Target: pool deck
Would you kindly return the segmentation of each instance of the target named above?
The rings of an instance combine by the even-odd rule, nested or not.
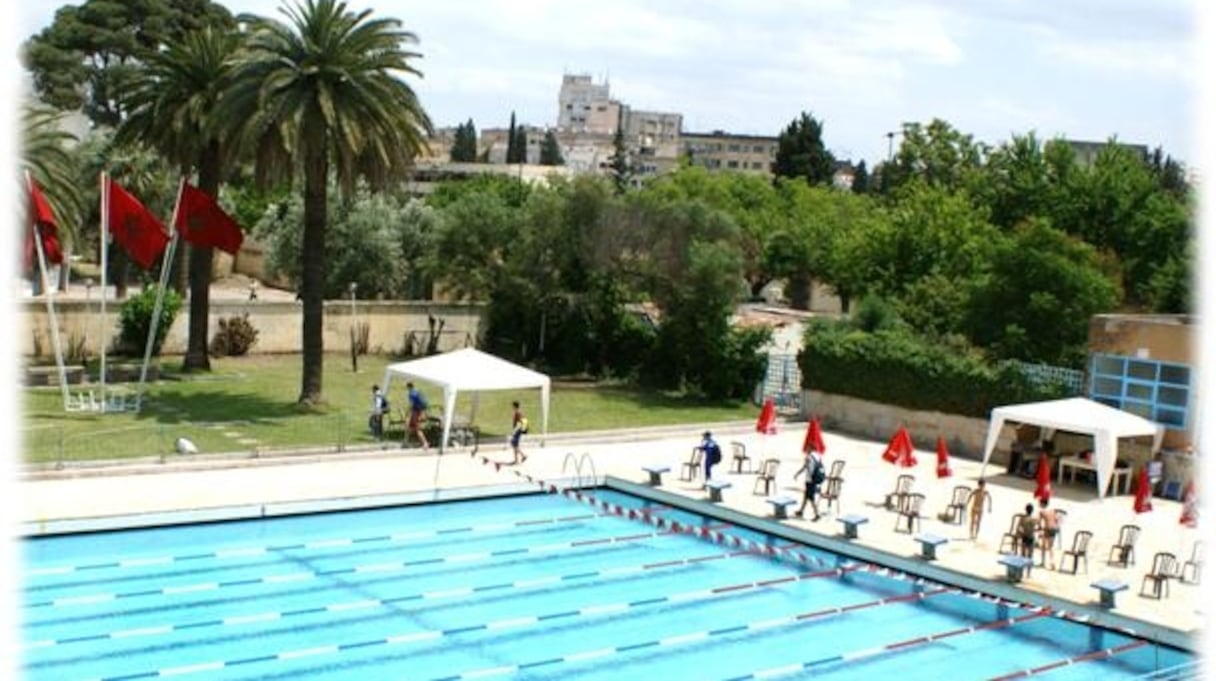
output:
[[[700,481],[680,481],[680,473],[703,429],[692,427],[552,438],[542,449],[535,434],[524,439],[527,460],[521,467],[484,465],[481,456],[505,463],[512,458],[506,442],[484,443],[476,457],[460,447],[439,456],[399,448],[253,459],[230,457],[44,471],[27,471],[16,484],[18,517],[28,535],[43,531],[49,523],[253,505],[357,498],[518,482],[517,470],[544,481],[574,474],[571,466],[562,471],[569,453],[590,455],[597,473],[645,484],[650,476],[642,467],[655,464],[670,466],[661,483],[664,491],[699,500],[709,498]],[[934,453],[917,450],[918,466],[902,470],[880,459],[886,444],[825,432],[825,463],[845,459],[840,509],[828,514],[821,503],[821,520],[794,518],[777,521],[805,531],[840,539],[845,529],[837,517],[855,513],[867,517],[854,544],[903,557],[921,556],[920,534],[938,535],[949,540],[936,548],[936,566],[1003,583],[1006,571],[997,549],[1013,515],[1032,500],[1033,481],[1006,475],[1003,467],[989,467],[988,486],[994,504],[976,541],[969,540],[967,522],[959,526],[939,520],[955,485],[974,486],[981,469],[979,461],[952,458],[953,477],[936,479]],[[1071,546],[1075,530],[1092,530],[1088,569],[1073,575],[1035,566],[1019,588],[1095,608],[1100,598],[1092,583],[1108,578],[1128,583],[1112,613],[1178,631],[1199,633],[1204,626],[1201,587],[1170,579],[1169,594],[1159,600],[1139,595],[1142,582],[1158,551],[1174,552],[1180,563],[1189,559],[1200,531],[1179,525],[1181,503],[1155,498],[1151,513],[1135,514],[1131,495],[1098,498],[1092,484],[1057,487],[1052,506],[1068,512],[1062,528],[1064,549]],[[764,495],[753,494],[756,474],[730,472],[730,441],[744,442],[755,470],[762,459],[777,458],[781,462],[772,496],[786,495],[801,499],[802,482],[791,477],[800,465],[806,422],[781,423],[778,435],[762,436],[742,422],[712,427],[725,455],[713,477],[733,483],[723,494],[722,506],[751,515],[773,518],[773,508]],[[915,474],[913,491],[925,494],[922,524],[917,533],[895,532],[897,514],[881,506],[899,474]],[[1110,548],[1124,523],[1142,527],[1132,567],[1107,565]]]

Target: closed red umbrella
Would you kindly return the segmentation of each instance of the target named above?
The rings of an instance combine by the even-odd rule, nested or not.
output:
[[[813,418],[809,421],[807,431],[802,448],[803,453],[814,451],[821,454],[826,451],[818,418]]]
[[[1047,454],[1044,452],[1040,454],[1037,473],[1037,483],[1033,498],[1040,499],[1049,499],[1052,493],[1050,464]]]
[[[1183,507],[1179,523],[1189,528],[1193,528],[1197,527],[1198,521],[1197,496],[1194,487],[1194,481],[1188,481],[1183,494]]]
[[[764,401],[756,426],[756,431],[763,434],[777,434],[775,405],[771,397]]]
[[[913,453],[914,448],[910,436],[905,427],[901,426],[891,440],[882,456],[884,460],[902,467],[912,467],[916,465],[916,459]]]
[[[1134,510],[1137,514],[1152,511],[1151,496],[1151,487],[1149,482],[1147,468],[1143,466],[1140,470],[1135,493]]]
[[[939,435],[937,442],[937,464],[936,471],[938,479],[949,477],[953,474],[949,466],[949,455],[945,441],[943,437]]]

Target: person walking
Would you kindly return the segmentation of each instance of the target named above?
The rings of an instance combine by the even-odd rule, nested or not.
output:
[[[804,495],[802,503],[795,516],[802,518],[808,501],[814,513],[813,521],[817,521],[821,518],[817,505],[817,497],[820,485],[825,481],[826,475],[823,462],[819,454],[812,449],[806,452],[803,466],[793,474],[795,479],[801,474],[805,474],[804,485]]]
[[[1042,566],[1049,566],[1052,571],[1056,569],[1054,557],[1054,544],[1060,529],[1058,512],[1054,509],[1049,507],[1049,497],[1045,497],[1040,500],[1040,524],[1042,532],[1041,561]],[[1050,555],[1050,562],[1047,561]]]
[[[520,444],[522,435],[528,433],[528,421],[522,410],[518,401],[513,401],[512,431],[510,438],[510,443],[513,453],[513,464],[520,464],[527,460],[527,456],[521,451]]]
[[[985,503],[988,512],[992,512],[992,497],[986,488],[986,482],[982,477],[977,484],[977,488],[972,491],[967,501],[970,511],[970,539],[974,541],[977,537],[979,532],[983,515],[985,511]]]
[[[372,401],[369,419],[369,428],[373,436],[378,440],[382,438],[383,434],[383,421],[384,417],[389,411],[388,401],[377,384],[372,386]]]
[[[403,445],[407,445],[410,432],[418,438],[424,451],[429,450],[429,444],[424,432],[428,403],[423,395],[412,382],[407,382],[407,396],[410,413],[407,428],[407,433]]]

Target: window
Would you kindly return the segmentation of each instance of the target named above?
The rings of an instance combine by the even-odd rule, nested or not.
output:
[[[1192,372],[1190,366],[1115,355],[1095,355],[1091,361],[1090,382],[1090,397],[1096,401],[1151,419],[1171,429],[1186,429],[1189,417]]]
[[[761,162],[752,162],[751,165],[752,169],[758,169],[756,170],[762,169],[763,165]]]
[[[730,144],[728,147],[728,151],[733,152],[737,152],[740,150],[740,146],[737,144]]]
[[[737,168],[739,164],[738,161],[733,160],[729,160],[727,163],[727,167],[730,168]]]
[[[761,145],[754,145],[753,148],[753,153],[763,153],[765,148]]]

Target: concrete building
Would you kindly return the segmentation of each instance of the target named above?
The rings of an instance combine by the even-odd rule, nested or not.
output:
[[[771,176],[777,148],[777,137],[735,134],[719,130],[706,133],[682,132],[681,143],[682,152],[690,157],[691,163],[716,171],[724,170]]]
[[[615,133],[620,115],[620,103],[611,99],[608,82],[598,84],[594,83],[591,76],[586,74],[565,74],[559,92],[557,126],[559,130],[577,133],[606,134],[610,135]]]

